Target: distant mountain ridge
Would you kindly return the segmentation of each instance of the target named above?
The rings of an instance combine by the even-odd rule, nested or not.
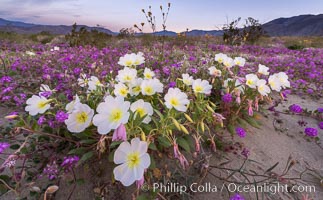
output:
[[[323,14],[318,14],[320,15],[301,15],[288,18],[279,18],[271,21],[263,25],[264,30],[271,36],[323,36]]]
[[[48,32],[54,34],[66,34],[70,33],[72,29],[72,25],[68,26],[69,25],[43,25],[27,23],[14,21],[11,21],[0,18],[0,30],[4,31],[15,32],[23,34],[30,34],[39,33],[43,31]],[[113,35],[119,34],[108,29],[101,27],[91,27],[84,25],[77,25],[77,26],[78,31],[81,27],[84,27],[88,30],[96,30],[105,33]]]
[[[269,22],[262,25],[266,33],[270,36],[323,36],[323,13],[318,15],[302,15],[286,18],[281,18],[275,19]],[[0,31],[18,32],[16,33],[31,34],[38,33],[44,31],[49,32],[53,34],[67,34],[71,32],[73,26],[61,25],[41,25],[16,21],[11,21],[0,18]],[[201,36],[205,35],[220,36],[223,34],[223,30],[190,30],[192,31],[182,32],[189,36]],[[91,27],[83,25],[77,25],[77,28],[85,27],[88,30],[98,30],[98,31],[113,35],[117,35],[118,33],[102,27]],[[178,34],[172,31],[160,31],[152,34],[156,35],[175,36]]]

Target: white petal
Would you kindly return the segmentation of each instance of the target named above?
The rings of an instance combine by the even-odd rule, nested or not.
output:
[[[117,164],[125,163],[127,159],[127,155],[132,152],[131,147],[129,143],[130,142],[124,142],[122,143],[121,143],[115,152],[114,157],[114,163]]]

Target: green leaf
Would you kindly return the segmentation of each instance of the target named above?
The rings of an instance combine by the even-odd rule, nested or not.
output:
[[[160,145],[162,145],[162,146],[167,148],[171,146],[171,144],[167,138],[162,136],[158,137],[157,139]]]
[[[259,129],[260,127],[260,126],[255,119],[254,119],[250,117],[246,117],[245,120],[252,126]]]
[[[118,146],[123,142],[121,141],[113,141],[110,145],[110,149],[112,149]]]
[[[113,151],[109,153],[108,158],[109,162],[113,162],[114,158],[114,155],[115,151]]]
[[[244,128],[247,128],[248,126],[248,121],[247,123],[244,119],[240,118],[237,118],[237,120],[240,126]]]
[[[160,118],[161,121],[162,119],[163,121],[164,117],[160,111],[156,109],[154,109],[154,112],[157,113],[157,114]]]
[[[227,127],[227,128],[231,135],[235,135],[235,127],[231,124],[230,123]]]
[[[18,144],[13,144],[15,145],[11,145],[10,148],[11,149],[15,150],[19,149],[20,145]]]
[[[93,157],[94,153],[94,151],[90,151],[90,152],[85,153],[82,157],[79,162],[82,163],[86,161],[92,157]]]
[[[77,179],[76,182],[78,185],[81,185],[85,183],[85,181],[82,177],[81,179]]]
[[[155,144],[156,143],[150,143],[148,148],[152,150],[158,151],[156,150],[158,150]]]
[[[176,140],[179,146],[183,148],[186,152],[190,152],[190,147],[188,142],[183,138],[177,138],[177,140]]]
[[[154,157],[152,155],[148,155],[150,156],[151,165],[150,163],[149,169],[153,169],[156,168],[156,163]]]
[[[85,153],[86,149],[83,147],[75,149],[74,149],[68,152],[68,154],[70,154],[79,155],[79,156]]]

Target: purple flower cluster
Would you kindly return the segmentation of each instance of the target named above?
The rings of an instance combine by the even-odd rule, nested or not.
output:
[[[56,114],[55,118],[57,122],[63,123],[67,118],[68,120],[68,114],[63,111],[58,111]]]
[[[55,161],[50,164],[46,164],[48,165],[44,168],[43,173],[44,175],[48,176],[49,180],[52,180],[57,178],[59,173],[58,165],[57,165]]]
[[[244,197],[238,194],[236,194],[229,199],[231,200],[245,200]]]
[[[169,88],[173,88],[176,87],[176,82],[173,81],[169,83]]]
[[[246,158],[248,158],[250,156],[250,152],[247,148],[243,148],[242,153],[241,151],[241,155],[242,155]]]
[[[0,154],[6,149],[10,146],[10,144],[5,142],[0,142]]]
[[[323,108],[319,108],[316,110],[320,113],[323,113]]]
[[[69,157],[64,157],[64,159],[61,165],[66,172],[71,171],[73,167],[75,167],[80,158],[77,156],[67,156]]]
[[[305,129],[305,134],[308,136],[312,137],[316,137],[318,134],[318,130],[316,128],[308,127],[306,128]]]
[[[37,122],[38,125],[40,126],[46,122],[46,120],[45,116],[40,116]]]
[[[233,100],[232,95],[229,93],[226,94],[222,96],[222,101],[225,103],[231,103]]]
[[[291,112],[296,113],[302,113],[303,110],[301,106],[296,104],[294,104],[290,106],[289,109]]]
[[[42,96],[46,98],[49,98],[52,94],[52,92],[50,91],[42,91],[44,92],[40,92],[40,96]]]
[[[246,132],[243,128],[239,127],[238,126],[235,130],[237,135],[242,138],[244,138],[246,136]]]
[[[323,121],[318,124],[318,125],[320,129],[323,129]]]

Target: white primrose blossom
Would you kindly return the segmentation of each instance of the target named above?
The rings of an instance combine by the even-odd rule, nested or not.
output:
[[[72,111],[68,116],[68,119],[65,120],[65,124],[67,125],[67,128],[70,132],[75,133],[79,133],[83,131],[88,127],[90,126],[92,119],[92,118],[94,114],[94,110],[90,108],[87,104],[77,103],[76,103]]]
[[[107,134],[112,130],[116,129],[117,128],[122,124],[126,124],[128,121],[130,114],[129,112],[130,102],[126,101],[124,101],[124,97],[118,96],[114,98],[111,96],[106,96],[105,101],[99,104],[96,110],[99,113],[94,116],[93,120],[93,124],[98,127],[98,133],[101,134]]]

